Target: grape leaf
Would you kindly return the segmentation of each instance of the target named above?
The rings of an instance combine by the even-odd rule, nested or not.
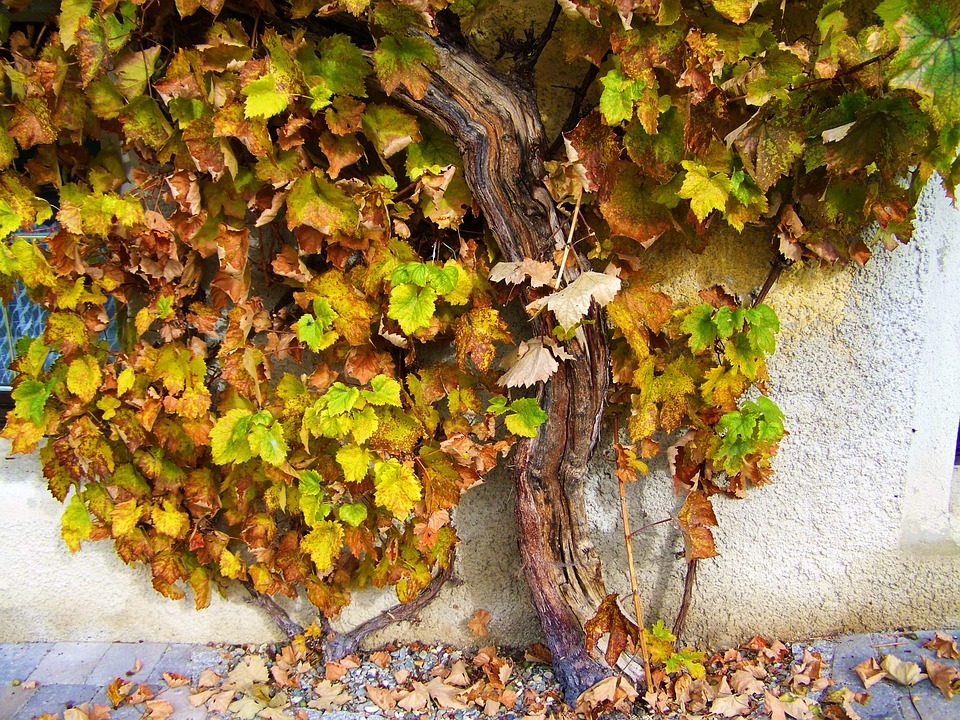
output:
[[[163,499],[162,506],[155,506],[151,513],[151,521],[157,531],[172,538],[179,539],[186,537],[190,529],[190,517],[169,500]]]
[[[387,316],[398,321],[403,332],[409,335],[421,329],[429,327],[433,318],[436,308],[435,301],[437,297],[436,291],[430,287],[419,288],[413,284],[403,284],[393,288],[390,293],[390,301]]]
[[[210,439],[213,461],[221,465],[229,463],[239,464],[251,459],[254,454],[248,439],[253,413],[249,410],[238,408],[230,411],[219,419],[210,432]]]
[[[391,458],[385,462],[380,462],[375,465],[375,499],[378,505],[387,509],[397,518],[403,520],[408,516],[415,502],[422,499],[422,486],[410,468],[402,464],[395,458]]]
[[[370,382],[371,389],[361,391],[361,396],[369,403],[376,406],[381,406],[388,405],[396,407],[402,407],[400,397],[401,387],[398,381],[385,375],[380,374],[373,377]]]
[[[512,338],[506,324],[495,308],[476,308],[458,319],[455,337],[457,364],[461,370],[466,371],[468,355],[479,372],[486,372],[492,364],[496,353],[496,343],[509,342]]]
[[[300,546],[302,550],[309,554],[318,573],[322,573],[332,567],[335,558],[343,547],[343,527],[335,521],[320,521],[314,525],[313,529],[303,539]]]
[[[38,426],[43,424],[45,406],[54,384],[52,380],[47,383],[32,379],[25,379],[12,391],[11,396],[16,403],[13,413],[16,417],[27,420]]]
[[[413,143],[419,142],[422,138],[416,118],[393,106],[381,104],[371,104],[365,110],[362,117],[363,132],[385,158],[389,158]]]
[[[960,116],[960,24],[960,8],[949,0],[911,1],[889,0],[876,10],[881,17],[891,18],[899,11],[903,12],[892,24],[900,39],[900,49],[890,60],[888,75],[891,88],[912,88],[927,100],[934,118],[939,120],[941,129],[945,124],[955,124]]]
[[[599,108],[607,125],[616,125],[622,122],[631,120],[634,115],[634,103],[644,100],[647,93],[651,91],[656,95],[656,87],[649,88],[646,81],[628,76],[621,69],[617,60],[614,66],[600,79],[603,87],[599,103]]]
[[[539,406],[535,398],[522,398],[510,403],[509,410],[505,418],[507,429],[514,434],[531,438],[536,437],[539,427],[548,420],[548,416]]]
[[[244,103],[244,117],[248,119],[253,118],[270,118],[280,113],[287,108],[289,101],[287,94],[279,89],[276,76],[271,73],[252,81],[242,88],[242,93],[246,99]]]
[[[90,538],[93,528],[93,524],[87,508],[78,495],[74,494],[64,510],[61,520],[61,536],[72,553],[80,550],[80,541]]]
[[[529,387],[541,382],[547,381],[559,368],[558,359],[551,347],[547,346],[547,342],[551,342],[551,338],[534,338],[520,344],[517,350],[515,362],[510,368],[498,381],[498,385],[505,387]]]
[[[367,475],[370,465],[375,459],[374,454],[365,448],[351,444],[346,444],[337,451],[336,458],[344,473],[344,478],[347,482],[356,483],[362,482]]]
[[[328,324],[324,324],[316,319],[311,315],[303,315],[294,326],[298,337],[304,343],[314,352],[319,352],[331,346],[337,339],[340,335],[335,331],[331,331],[327,330]]]
[[[354,503],[340,506],[337,510],[337,514],[340,519],[353,527],[357,527],[366,520],[368,514],[366,506],[361,503]]]
[[[713,535],[709,528],[718,524],[710,500],[699,490],[689,492],[683,506],[677,516],[677,521],[680,527],[684,540],[685,555],[688,562],[694,559],[703,559],[717,556]]]
[[[67,388],[83,402],[90,402],[100,390],[102,381],[102,374],[100,366],[96,359],[91,356],[84,356],[74,360],[69,364],[66,378]]]
[[[404,84],[415,99],[420,100],[424,97],[430,81],[429,68],[437,63],[436,53],[428,42],[419,38],[392,35],[381,38],[373,55],[376,73],[388,95],[392,94],[400,84]]]
[[[559,325],[565,330],[570,330],[580,323],[589,311],[591,302],[595,300],[601,307],[612,301],[621,286],[621,280],[615,276],[591,271],[582,273],[571,283],[563,289],[548,296],[534,301],[527,305],[528,311],[539,311],[546,308],[553,312]]]
[[[751,17],[754,10],[759,3],[758,0],[709,0],[717,11],[726,18],[738,24],[746,23]]]
[[[703,221],[714,210],[724,211],[730,191],[730,178],[724,174],[718,173],[711,174],[707,168],[698,162],[684,160],[681,164],[687,171],[682,185],[678,194],[681,198],[689,199],[691,207],[698,220]]]
[[[282,465],[286,460],[289,449],[284,437],[282,426],[278,423],[274,423],[272,416],[268,411],[263,411],[252,417],[248,441],[249,446],[253,454],[260,456],[266,462],[275,466]],[[265,415],[268,419],[262,422],[258,422],[258,416]]]

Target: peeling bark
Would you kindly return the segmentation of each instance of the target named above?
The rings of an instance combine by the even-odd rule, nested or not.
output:
[[[589,321],[566,348],[573,355],[541,389],[538,400],[549,418],[536,439],[519,443],[516,453],[516,471],[518,536],[524,572],[568,702],[572,702],[579,693],[612,671],[585,651],[584,623],[593,616],[605,595],[599,558],[590,540],[583,491],[586,466],[597,443],[608,383],[608,347],[603,321],[595,306]],[[421,36],[434,46],[439,62],[423,100],[408,96],[398,98],[408,107],[436,124],[452,137],[463,155],[467,182],[506,260],[552,259],[555,248],[565,239],[564,224],[542,180],[545,137],[532,90],[496,73],[468,51],[425,35]],[[533,320],[535,334],[549,334],[543,317]],[[579,267],[588,269],[586,259],[578,255]]]

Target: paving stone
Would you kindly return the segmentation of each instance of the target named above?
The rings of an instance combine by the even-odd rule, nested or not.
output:
[[[192,682],[196,682],[203,670],[210,668],[224,675],[226,671],[226,663],[217,648],[207,646],[188,644],[170,644],[149,674],[147,680],[148,684],[166,686],[162,676],[164,672],[178,673],[190,677]]]
[[[107,685],[118,677],[123,679],[140,683],[146,682],[169,646],[167,643],[116,643],[112,644],[85,680],[86,684],[101,685]],[[140,671],[135,674],[130,674],[139,659],[142,664]]]
[[[61,684],[70,685],[82,685],[106,653],[111,644],[100,642],[96,643],[58,643],[54,645],[27,679],[36,680],[43,685]]]
[[[0,644],[0,685],[9,685],[13,679],[24,680],[29,676],[52,647],[54,643],[18,643],[16,644]]]
[[[44,686],[40,685],[34,692],[32,696],[10,720],[30,720],[45,713],[62,713],[65,707],[73,707],[92,700],[98,689],[94,686],[78,684],[56,684]]]
[[[36,691],[35,689],[29,689],[21,687],[7,687],[0,688],[0,718],[13,718],[17,712],[29,701]]]

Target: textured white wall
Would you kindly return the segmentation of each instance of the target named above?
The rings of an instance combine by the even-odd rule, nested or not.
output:
[[[771,486],[752,490],[745,501],[717,501],[719,558],[702,562],[688,624],[687,639],[712,643],[737,641],[758,633],[783,638],[900,626],[956,626],[960,621],[960,489],[950,483],[960,407],[960,215],[935,184],[924,194],[915,241],[893,253],[879,252],[864,270],[824,270],[796,266],[784,274],[768,298],[782,318],[780,349],[770,364],[771,392],[786,414],[790,432],[775,462],[776,478]],[[123,566],[108,543],[89,543],[72,557],[59,539],[59,504],[48,496],[35,457],[6,458],[0,470],[0,641],[49,640],[161,640],[254,642],[278,638],[271,624],[238,595],[196,614],[190,600],[174,604],[153,592],[145,570]],[[529,598],[519,578],[510,478],[497,474],[467,495],[459,513],[462,544],[457,568],[462,584],[446,588],[417,625],[390,629],[374,639],[398,638],[465,644],[473,642],[464,624],[478,607],[491,611],[491,640],[520,646],[539,636]],[[648,260],[672,280],[668,292],[681,296],[718,282],[739,293],[751,293],[766,277],[765,263],[751,260],[766,241],[729,236],[698,258],[678,249],[654,245]],[[675,529],[665,523],[641,534],[635,544],[648,619],[672,622],[682,587],[681,543]],[[610,466],[598,456],[590,482],[589,506],[612,589],[628,591],[615,483]],[[634,527],[664,518],[679,509],[664,467],[630,489]],[[344,616],[347,624],[361,620],[390,601],[364,593]]]

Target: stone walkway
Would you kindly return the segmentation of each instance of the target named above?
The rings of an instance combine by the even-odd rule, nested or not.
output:
[[[164,672],[179,673],[196,682],[201,672],[209,668],[226,675],[226,662],[218,647],[193,644],[134,643],[69,643],[0,644],[0,720],[31,720],[46,713],[62,713],[65,707],[91,702],[109,705],[106,688],[116,677],[149,685],[159,700],[166,700],[175,710],[168,720],[201,720],[210,717],[204,709],[192,707],[188,700],[190,686],[169,688],[162,677]],[[812,642],[812,647],[821,653],[835,682],[856,691],[863,690],[862,685],[852,668],[871,656],[893,654],[902,660],[923,663],[922,655],[933,657],[933,652],[920,646],[934,635],[932,631],[907,634],[895,633],[852,635]],[[862,720],[960,720],[960,696],[950,702],[928,681],[924,680],[909,689],[885,680],[869,689],[870,699],[866,706],[854,705]],[[312,720],[377,720],[377,716],[343,712],[320,713],[312,710],[307,713]],[[137,720],[143,715],[143,706],[126,706],[111,712],[111,720]],[[960,661],[941,658],[942,663],[957,667]],[[943,631],[957,638],[960,634],[956,629]]]

